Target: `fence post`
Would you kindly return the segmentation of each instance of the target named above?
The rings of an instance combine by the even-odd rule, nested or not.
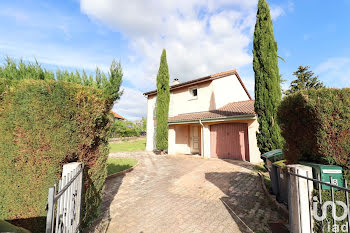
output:
[[[56,190],[55,191],[55,186],[49,188],[48,199],[48,212],[46,222],[46,233],[51,233],[52,231],[53,226],[54,222],[54,198]]]
[[[63,166],[62,177],[66,176],[67,178],[68,176],[68,174],[72,172],[76,169],[80,167],[82,163],[80,162],[70,162],[72,163],[64,164]]]
[[[290,227],[291,233],[311,233],[313,226],[313,216],[311,208],[312,200],[313,183],[307,180],[296,176],[290,175],[289,180],[289,217]],[[289,172],[312,178],[312,168],[307,166],[299,165],[288,165],[287,167]]]

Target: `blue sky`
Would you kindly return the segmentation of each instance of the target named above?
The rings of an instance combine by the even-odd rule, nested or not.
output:
[[[8,56],[33,61],[35,57],[46,68],[54,71],[57,67],[93,71],[97,66],[106,71],[113,59],[121,60],[124,71],[124,95],[114,107],[115,111],[128,118],[134,120],[146,115],[146,100],[141,93],[155,88],[155,82],[162,48],[166,48],[171,77],[184,81],[235,68],[237,69],[250,92],[254,93],[254,74],[252,68],[252,46],[257,0],[246,1],[234,0],[201,0],[151,1],[137,0],[133,1],[111,0],[68,0],[54,1],[16,0],[0,2],[0,57]],[[293,78],[292,73],[300,65],[309,66],[327,86],[341,88],[350,86],[350,42],[349,17],[350,0],[340,0],[333,2],[310,0],[269,0],[273,20],[275,37],[278,44],[278,53],[286,62],[279,61],[280,72],[287,81],[284,85],[285,89]]]

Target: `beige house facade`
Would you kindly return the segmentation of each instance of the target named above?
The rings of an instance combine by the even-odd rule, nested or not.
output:
[[[259,150],[257,146],[256,133],[258,129],[258,124],[256,115],[254,111],[254,103],[242,80],[236,70],[231,70],[181,83],[176,80],[170,87],[170,97],[168,127],[168,154],[195,154],[209,158],[234,159],[242,160],[257,163],[261,161]],[[156,104],[157,92],[154,90],[143,94],[147,97],[147,135],[146,150],[151,151],[155,150],[156,114]]]

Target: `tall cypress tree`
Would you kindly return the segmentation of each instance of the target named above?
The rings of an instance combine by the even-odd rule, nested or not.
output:
[[[260,151],[262,153],[282,147],[282,143],[283,139],[280,133],[280,129],[277,122],[277,109],[281,99],[280,77],[278,65],[277,44],[274,38],[272,21],[268,4],[267,4],[266,0],[259,0],[254,36],[253,49],[253,67],[255,74],[255,111],[258,117],[259,127],[259,131],[257,134],[257,140]]]
[[[165,49],[163,49],[160,62],[160,66],[158,71],[157,80],[157,94],[156,117],[157,121],[156,134],[156,146],[158,150],[164,150],[168,148],[168,118],[169,106],[170,96],[169,79],[169,75],[168,66],[166,58],[166,53]]]

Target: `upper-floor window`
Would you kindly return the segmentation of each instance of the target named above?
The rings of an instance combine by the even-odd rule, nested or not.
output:
[[[190,95],[190,99],[197,99],[198,97],[198,90],[196,86],[195,88],[191,88],[189,89]]]

